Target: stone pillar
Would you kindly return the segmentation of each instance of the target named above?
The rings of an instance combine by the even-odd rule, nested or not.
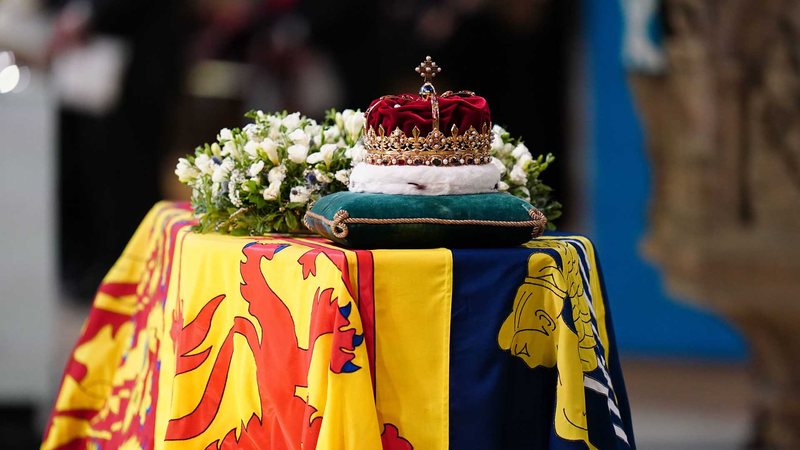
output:
[[[647,134],[647,145],[654,176],[654,188],[650,206],[650,226],[643,247],[648,257],[662,268],[667,287],[675,293],[725,316],[744,334],[750,346],[757,396],[753,448],[800,449],[800,0],[665,0],[663,5],[665,70],[657,74],[631,73],[630,80]]]

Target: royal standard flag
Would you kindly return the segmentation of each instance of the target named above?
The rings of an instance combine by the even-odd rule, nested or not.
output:
[[[503,249],[345,250],[320,239],[281,236],[250,238],[194,234],[190,212],[185,206],[163,203],[154,207],[101,287],[79,341],[67,367],[42,448],[277,449],[622,449],[635,448],[628,407],[607,305],[593,248],[586,238],[565,236],[541,237],[524,247]]]

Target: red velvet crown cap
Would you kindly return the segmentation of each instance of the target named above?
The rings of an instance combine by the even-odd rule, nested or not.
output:
[[[398,96],[388,96],[377,99],[372,102],[368,111],[366,129],[373,128],[376,132],[381,124],[387,135],[399,127],[407,136],[411,136],[414,126],[418,127],[422,135],[426,135],[431,132],[433,126],[431,101],[415,94],[406,94]],[[446,93],[438,98],[440,122],[439,129],[448,136],[453,125],[458,127],[460,134],[472,127],[480,133],[484,124],[491,127],[491,116],[488,104],[484,98],[476,95],[450,94]]]

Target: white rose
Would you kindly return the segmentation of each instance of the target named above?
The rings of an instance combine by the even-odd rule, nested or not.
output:
[[[209,156],[205,154],[200,154],[195,160],[195,164],[202,174],[210,175],[214,169],[214,165],[213,161]]]
[[[364,126],[365,122],[365,115],[360,112],[355,112],[345,119],[344,126],[349,136],[354,137],[360,133]]]
[[[296,186],[291,189],[289,197],[290,202],[296,203],[300,203],[305,204],[309,200],[311,192],[309,189],[303,186]]]
[[[503,192],[508,190],[509,189],[509,185],[506,183],[502,181],[499,181],[497,187],[498,191],[499,191]]]
[[[223,128],[220,132],[218,136],[218,139],[220,142],[232,140],[233,139],[233,135],[230,129],[226,128]]]
[[[279,181],[277,182],[271,182],[263,191],[262,195],[265,200],[274,200],[278,198],[280,194],[281,182]]]
[[[353,147],[349,148],[345,151],[345,156],[351,159],[351,165],[354,166],[359,163],[363,162],[366,158],[366,150],[360,142],[354,145]]]
[[[270,161],[274,164],[278,164],[280,160],[279,157],[278,150],[277,152],[278,144],[273,140],[268,138],[262,141],[261,145]]]
[[[343,169],[336,172],[334,176],[336,180],[340,182],[345,185],[348,185],[349,181],[349,177],[351,173],[351,170],[347,169]]]
[[[191,182],[199,175],[199,171],[185,158],[180,158],[175,170],[175,173],[178,177],[180,182],[185,183]]]
[[[287,132],[290,132],[298,128],[300,121],[300,112],[296,112],[286,116],[286,117],[282,119],[281,124],[285,127]]]
[[[511,154],[515,159],[519,159],[525,155],[530,156],[531,155],[529,150],[523,143],[519,143],[514,149]]]
[[[248,171],[248,175],[251,177],[256,177],[263,169],[265,164],[264,161],[259,161],[251,165]]]
[[[258,149],[261,147],[260,144],[251,140],[246,143],[244,147],[244,151],[252,158],[256,158],[258,153]]]
[[[507,168],[503,162],[497,158],[496,157],[492,157],[491,163],[500,171],[501,176],[506,173],[507,169]]]
[[[514,166],[509,175],[509,180],[518,185],[523,185],[527,184],[527,175],[525,171],[519,166]]]
[[[289,139],[296,145],[308,146],[310,141],[310,136],[303,130],[299,128],[288,134]]]
[[[287,148],[288,158],[293,162],[299,164],[304,163],[307,157],[309,148],[304,145],[295,144]]]
[[[270,184],[282,182],[286,176],[286,167],[282,165],[271,168],[268,174],[268,180]]]

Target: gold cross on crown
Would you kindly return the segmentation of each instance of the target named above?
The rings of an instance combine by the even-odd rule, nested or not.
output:
[[[441,72],[441,68],[434,62],[430,56],[426,56],[425,60],[416,67],[415,71],[420,74],[420,76],[424,78],[424,83],[430,83],[435,76],[440,72]]]

